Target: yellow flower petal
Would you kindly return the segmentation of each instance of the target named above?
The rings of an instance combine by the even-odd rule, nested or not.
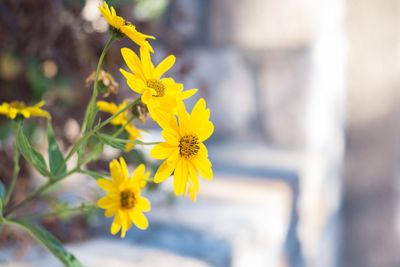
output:
[[[115,218],[114,221],[111,226],[111,233],[114,235],[116,235],[119,231],[121,229],[121,225],[115,222],[116,220]]]
[[[117,112],[118,110],[118,108],[116,104],[115,103],[111,103],[106,101],[97,101],[96,105],[99,110],[105,112],[113,114]]]
[[[142,68],[143,72],[145,77],[151,78],[154,70],[154,67],[151,61],[150,52],[149,50],[140,48],[140,56]]]
[[[111,161],[109,165],[110,170],[113,181],[115,183],[119,186],[119,184],[123,182],[123,174],[121,168],[121,167],[118,161],[114,159],[114,160]]]
[[[142,79],[137,76],[122,69],[120,69],[120,71],[127,80],[127,83],[130,88],[131,89],[135,92],[139,94],[142,94],[144,91],[146,87],[146,85],[143,81]]]
[[[156,183],[160,183],[166,180],[171,175],[174,170],[175,166],[171,165],[168,164],[166,159],[160,166],[157,171],[154,177],[154,182]]]
[[[142,102],[147,105],[150,103],[153,97],[152,98],[152,94],[151,90],[147,89],[143,92],[143,93],[141,97]],[[152,108],[148,106],[149,111]]]
[[[130,70],[141,79],[144,81],[146,81],[146,77],[142,69],[142,64],[139,58],[136,54],[135,52],[128,48],[122,48],[121,51],[121,53],[125,62]]]
[[[165,140],[169,145],[174,146],[178,146],[180,138],[181,138],[179,134],[176,130],[167,128],[162,131],[162,135]]]
[[[213,178],[213,174],[210,161],[206,158],[201,157],[197,157],[191,160],[196,168],[205,179],[210,180]]]
[[[143,213],[134,210],[129,213],[129,216],[131,220],[139,229],[143,230],[147,229],[149,224],[147,219],[144,215]]]
[[[118,208],[119,207],[115,206],[114,207],[106,209],[104,213],[105,217],[109,218],[110,217],[114,216],[118,210]]]
[[[114,201],[108,196],[106,196],[101,198],[96,202],[97,206],[104,209],[108,209],[114,206]]]
[[[174,55],[171,55],[166,58],[156,67],[152,76],[152,77],[156,79],[160,79],[162,75],[170,69],[175,63],[176,59]]]
[[[150,153],[151,156],[156,159],[164,159],[170,156],[172,152],[176,149],[178,149],[174,146],[172,146],[167,143],[162,143],[153,147]]]
[[[129,178],[129,175],[127,166],[125,161],[123,157],[120,157],[119,161],[120,161],[121,170],[123,175],[123,179],[126,180]]]
[[[110,180],[106,179],[99,179],[98,178],[97,183],[99,186],[100,187],[104,190],[109,192],[113,192],[117,190],[116,189],[114,185]]]
[[[121,27],[121,32],[123,33],[134,42],[140,46],[142,48],[140,49],[145,49],[152,53],[154,52],[154,50],[146,39],[148,38],[152,39],[156,39],[153,36],[145,35],[138,32],[133,26],[128,24]]]
[[[128,214],[120,210],[119,209],[118,214],[120,219],[121,229],[121,237],[124,238],[126,234],[126,232],[130,227],[131,225],[130,220]]]
[[[187,90],[182,93],[182,99],[184,100],[189,98],[195,94],[197,93],[198,89],[189,89],[191,90]]]
[[[137,200],[137,204],[136,204],[138,209],[143,212],[147,212],[150,211],[151,207],[150,201],[147,198],[141,197]]]
[[[131,178],[132,182],[136,185],[140,184],[140,183],[143,178],[145,171],[145,166],[144,164],[140,164],[135,170]]]
[[[177,196],[179,196],[183,194],[185,192],[186,184],[188,178],[188,174],[187,163],[185,160],[181,159],[179,159],[177,163],[176,168],[174,172],[174,191]]]

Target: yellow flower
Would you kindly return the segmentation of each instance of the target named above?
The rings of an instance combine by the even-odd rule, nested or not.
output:
[[[129,177],[128,170],[124,159],[120,157],[119,161],[115,159],[111,161],[109,166],[112,178],[113,179],[99,179],[97,182],[100,187],[107,192],[107,195],[98,200],[97,204],[99,208],[106,209],[104,213],[106,217],[110,217],[115,216],[110,230],[113,235],[117,234],[121,229],[121,237],[125,237],[126,231],[130,229],[133,223],[135,225],[140,229],[145,230],[148,226],[148,221],[143,212],[147,212],[150,211],[151,207],[150,201],[146,198],[141,196],[142,189],[145,185],[150,173],[145,171],[145,166],[142,164],[138,166],[131,177]]]
[[[103,5],[99,5],[99,9],[102,15],[106,20],[112,28],[112,32],[117,36],[121,37],[126,36],[141,47],[154,53],[154,50],[146,39],[155,39],[155,37],[138,32],[133,24],[127,21],[122,17],[117,15],[115,9],[111,6],[110,8],[106,2],[103,2]]]
[[[0,105],[0,114],[4,115],[11,119],[15,119],[16,118],[18,114],[23,116],[25,118],[30,118],[31,116],[44,117],[50,119],[51,117],[49,113],[41,108],[45,105],[45,101],[41,101],[35,105],[33,106],[26,106],[24,102],[20,101],[16,101],[9,103],[5,102]]]
[[[166,123],[171,113],[175,111],[177,106],[181,104],[183,100],[188,98],[195,94],[198,89],[193,89],[183,92],[183,86],[181,83],[177,83],[171,78],[162,78],[163,74],[169,70],[175,64],[175,57],[171,55],[164,59],[161,63],[156,66],[152,63],[149,51],[142,49],[140,51],[140,59],[130,48],[122,48],[121,51],[123,57],[127,65],[132,72],[133,73],[120,69],[121,72],[127,80],[128,86],[135,92],[142,95],[141,98],[143,103],[147,105],[148,110],[152,118],[161,125]]]
[[[125,111],[121,113],[112,120],[111,119],[111,124],[118,126],[125,126],[124,129],[129,135],[128,139],[133,141],[139,138],[140,138],[140,134],[138,130],[133,124],[128,122],[129,120],[129,114],[127,109],[126,111]],[[103,101],[97,101],[97,108],[101,111],[113,114],[117,113],[120,110],[125,108],[129,103],[130,102],[126,101],[126,100],[119,105],[117,105],[114,103]],[[130,151],[133,147],[135,145],[131,143],[127,143],[125,149],[126,151]]]
[[[166,141],[157,145],[151,150],[150,155],[156,159],[167,159],[160,165],[153,180],[157,183],[164,182],[174,171],[174,190],[176,195],[189,194],[194,202],[196,198],[196,195],[199,191],[198,173],[206,179],[210,180],[213,177],[212,166],[208,158],[208,152],[206,146],[202,143],[210,137],[214,130],[214,124],[209,120],[210,114],[210,110],[206,108],[206,103],[204,99],[200,99],[194,107],[190,115],[187,112],[183,104],[178,110],[178,122],[175,117],[170,120],[169,126],[163,128],[162,135]]]

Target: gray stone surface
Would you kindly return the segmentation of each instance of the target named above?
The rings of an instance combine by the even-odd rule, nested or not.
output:
[[[142,247],[116,240],[95,239],[81,243],[67,246],[67,249],[73,253],[81,262],[86,267],[133,267],[173,267],[180,266],[203,267],[211,266],[201,261],[181,256],[158,249]],[[15,263],[0,263],[0,267],[62,267],[63,265],[53,257],[37,248],[32,248],[25,262]]]
[[[277,2],[273,0],[210,0],[210,22],[209,26],[212,43],[220,45],[229,43],[244,49],[260,50],[273,49],[288,49],[308,46],[312,42],[314,35],[314,21],[316,14],[316,3],[319,1],[311,0],[301,0],[296,1],[284,0]]]
[[[283,248],[287,233],[291,214],[291,208],[292,194],[287,184],[281,181],[269,181],[250,177],[230,175],[218,175],[213,182],[201,182],[201,193],[195,205],[188,199],[179,199],[172,205],[167,205],[163,202],[154,206],[151,216],[151,221],[167,224],[171,224],[201,232],[206,236],[213,237],[227,242],[231,251],[231,258],[229,264],[219,264],[206,256],[201,258],[215,266],[233,266],[237,267],[254,266],[280,266],[284,257],[284,252]]]
[[[399,203],[399,182],[400,122],[399,118],[400,110],[400,93],[399,64],[400,30],[398,23],[400,12],[399,0],[370,1],[349,0],[347,6],[347,22],[349,42],[349,66],[348,73],[349,81],[348,104],[348,121],[345,182],[346,192],[344,203],[345,224],[344,229],[344,259],[343,266],[384,267],[400,266]]]
[[[306,49],[288,51],[272,51],[265,53],[259,65],[258,82],[259,95],[261,99],[259,103],[261,107],[262,116],[261,116],[263,131],[267,139],[270,144],[291,149],[304,147],[306,139],[305,123],[307,99],[310,91],[310,81],[312,62],[311,51]],[[290,130],[287,129],[290,124]]]
[[[186,56],[195,63],[195,68],[186,81],[186,87],[189,88],[200,86],[200,91],[196,97],[207,97],[207,103],[212,111],[211,118],[216,126],[214,137],[218,138],[241,138],[250,136],[255,133],[252,131],[255,118],[255,108],[254,79],[245,59],[238,51],[232,48],[218,49],[191,49]],[[193,103],[194,99],[190,99],[189,103]]]
[[[195,204],[188,198],[173,198],[171,203],[172,185],[171,179],[161,187],[161,190],[149,195],[152,201],[152,210],[148,215],[150,226],[147,231],[141,231],[134,228],[128,232],[124,241],[117,238],[109,239],[109,221],[105,221],[94,230],[99,234],[97,238],[82,243],[67,245],[68,249],[72,252],[83,262],[84,266],[117,266],[121,267],[128,266],[153,267],[184,266],[247,267],[282,266],[285,258],[285,244],[292,213],[292,191],[287,183],[279,180],[279,175],[273,178],[277,180],[265,180],[272,174],[265,173],[265,178],[241,174],[221,174],[217,171],[214,181],[201,181],[201,192]],[[54,258],[38,247],[30,248],[28,253],[19,264],[24,267],[34,267],[39,266],[48,267],[59,266]],[[87,181],[77,178],[69,184],[69,189],[82,187]],[[12,249],[5,254],[0,251],[0,258],[11,258]],[[262,162],[255,161],[256,166],[265,166]],[[7,264],[1,266],[13,266],[14,262]],[[271,152],[263,156],[275,154]],[[63,188],[64,194],[67,188]],[[217,154],[215,149],[212,153]]]

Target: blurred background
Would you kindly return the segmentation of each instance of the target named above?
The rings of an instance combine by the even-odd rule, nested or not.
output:
[[[169,185],[147,192],[154,203],[149,217],[151,228],[143,232],[132,229],[123,241],[108,234],[109,222],[96,212],[62,218],[51,217],[38,221],[67,245],[86,266],[279,266],[312,266],[387,267],[400,265],[399,245],[400,233],[399,135],[400,79],[400,1],[396,0],[245,0],[136,0],[124,1],[110,0],[120,14],[135,24],[140,31],[158,37],[154,43],[156,63],[171,53],[177,55],[177,62],[170,74],[188,88],[200,88],[196,98],[204,97],[212,110],[212,119],[216,127],[215,133],[208,144],[215,174],[214,182],[201,181],[201,193],[196,205],[185,199],[172,199]],[[76,138],[91,91],[84,81],[95,69],[98,57],[107,39],[108,24],[100,17],[97,0],[1,0],[0,8],[0,101],[24,100],[32,104],[44,98],[51,115],[60,146],[66,151]],[[12,228],[3,227],[0,234],[0,266],[59,266],[57,262],[24,233]],[[70,205],[86,201],[94,201],[101,193],[91,178],[77,175],[30,208],[34,211],[57,209],[54,199]],[[113,74],[119,85],[119,94],[106,99],[120,101],[133,95],[117,70],[124,64],[118,48],[134,46],[128,39],[113,45],[106,59],[104,69]],[[0,118],[0,179],[7,185],[11,176],[13,137],[8,119]],[[13,203],[19,202],[44,179],[23,163]],[[43,120],[32,119],[26,128],[38,150],[47,151]],[[139,162],[147,162],[148,149],[139,147],[124,156],[130,159],[130,168]],[[110,147],[91,168],[107,171],[107,162],[118,155]],[[140,127],[148,129],[147,140],[159,140],[159,129],[152,123]]]

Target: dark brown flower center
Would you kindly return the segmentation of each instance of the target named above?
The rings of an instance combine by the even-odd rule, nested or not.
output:
[[[152,96],[158,97],[161,97],[165,95],[165,87],[163,83],[156,79],[151,79],[147,80],[147,87],[154,89],[156,92],[156,94]]]
[[[179,151],[181,156],[187,159],[188,159],[192,158],[196,156],[199,150],[199,144],[198,137],[194,135],[186,135],[181,138],[179,144]]]
[[[132,191],[128,189],[129,190],[125,190],[120,193],[120,203],[122,208],[125,209],[132,209],[135,205],[136,199],[135,195]]]

